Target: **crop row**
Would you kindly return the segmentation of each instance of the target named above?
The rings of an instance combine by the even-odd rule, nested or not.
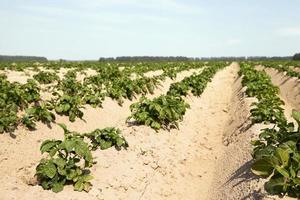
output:
[[[121,69],[126,73],[133,73],[142,74],[151,71],[159,70],[168,71],[171,69],[177,70],[178,69],[197,68],[205,65],[205,62],[112,62],[108,63],[96,62],[58,62],[53,61],[49,62],[44,62],[40,63],[36,62],[35,63],[31,62],[24,62],[10,63],[0,62],[0,70],[9,70],[22,71],[27,70],[41,71],[41,69],[53,70],[57,72],[61,69],[66,69],[75,70],[80,73],[86,69],[92,69],[97,71],[101,71],[112,68]],[[214,64],[214,62],[209,62],[210,63],[207,65]]]
[[[279,71],[279,72],[283,72],[287,74],[286,75],[291,77],[295,77],[299,79],[300,79],[300,73],[296,71],[295,71],[289,66],[291,66],[290,64],[292,63],[288,64],[282,64],[275,62],[262,62],[261,65],[263,65],[265,67],[269,68],[273,68]]]
[[[210,82],[213,77],[218,70],[223,68],[227,65],[224,63],[222,64],[216,64],[213,66],[205,68],[199,75],[194,74],[186,78],[179,82],[171,84],[170,88],[166,95],[162,95],[152,100],[148,99],[145,97],[140,98],[139,102],[135,103],[130,106],[130,109],[132,113],[128,120],[134,119],[136,123],[143,124],[149,126],[157,131],[162,128],[165,129],[169,129],[174,127],[178,129],[178,121],[182,119],[185,113],[187,108],[189,108],[189,104],[186,103],[182,97],[187,95],[190,91],[194,96],[200,96],[206,87],[208,82]]]
[[[300,131],[299,127],[300,123],[300,113],[293,110],[292,116],[298,124],[289,123],[285,117],[283,107],[284,103],[279,97],[279,88],[275,86],[271,83],[271,78],[263,71],[256,71],[252,65],[245,63],[241,63],[240,75],[243,75],[242,85],[246,87],[246,94],[250,97],[256,97],[258,101],[252,104],[251,114],[253,123],[261,123],[270,124],[270,128],[261,129],[258,140],[251,141],[254,147],[253,152],[253,159],[254,161],[251,169],[253,173],[263,178],[269,178],[265,184],[265,190],[271,194],[276,194],[287,195],[295,197],[300,197],[300,148],[299,143],[300,135]]]
[[[82,118],[84,113],[80,110],[87,104],[94,107],[101,106],[102,102],[106,96],[115,100],[121,105],[125,99],[131,100],[138,95],[144,95],[148,93],[153,93],[155,88],[159,86],[161,82],[167,76],[174,78],[176,74],[184,70],[190,69],[194,67],[203,67],[202,63],[193,65],[189,66],[180,64],[175,68],[166,69],[162,75],[151,77],[146,77],[140,74],[135,80],[130,77],[131,73],[121,70],[114,66],[109,66],[105,68],[99,68],[96,75],[87,77],[81,82],[76,79],[77,70],[69,70],[61,81],[54,72],[42,71],[33,76],[34,79],[29,79],[26,84],[10,83],[4,75],[0,76],[0,88],[2,92],[0,98],[0,133],[5,132],[13,132],[18,124],[23,124],[30,129],[35,129],[36,125],[36,121],[41,121],[48,124],[55,121],[55,117],[53,110],[58,114],[68,116],[70,121],[74,122],[76,118]],[[47,84],[46,91],[52,94],[51,100],[44,101],[40,94],[41,89],[37,82],[41,84]],[[25,113],[20,117],[20,113]]]

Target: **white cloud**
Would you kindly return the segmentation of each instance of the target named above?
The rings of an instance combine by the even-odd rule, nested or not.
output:
[[[300,27],[286,27],[288,28],[283,28],[277,31],[277,33],[281,36],[300,36]]]

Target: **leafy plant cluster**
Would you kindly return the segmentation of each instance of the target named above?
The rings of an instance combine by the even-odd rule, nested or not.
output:
[[[113,99],[117,100],[121,106],[123,102],[123,98],[131,100],[135,97],[140,94],[144,94],[144,95],[149,93],[153,94],[155,88],[159,85],[160,85],[160,81],[157,77],[151,78],[145,77],[132,80],[128,78],[124,77],[119,79],[114,80],[106,85],[107,95]]]
[[[128,117],[127,121],[134,119],[137,123],[146,125],[156,130],[162,129],[178,128],[178,121],[182,120],[187,108],[190,106],[184,101],[182,97],[187,95],[188,91],[192,91],[195,96],[199,96],[204,90],[207,84],[218,70],[226,66],[225,64],[222,65],[217,65],[204,69],[202,73],[198,75],[193,75],[177,83],[171,85],[167,95],[162,95],[152,100],[148,99],[144,96],[140,98],[139,102],[132,104],[130,107],[131,112],[132,112],[130,117]]]
[[[246,92],[247,96],[251,97],[255,97],[259,100],[251,105],[255,108],[250,109],[251,114],[253,123],[285,123],[286,121],[282,107],[284,103],[278,96],[279,92],[279,88],[273,85],[269,76],[263,71],[259,71],[255,70],[252,66],[248,64],[242,63],[241,65],[241,69],[239,73],[243,75],[242,85],[247,87]]]
[[[49,103],[40,101],[41,102],[35,102],[35,105],[26,109],[25,111],[25,115],[23,116],[21,120],[24,125],[28,128],[31,129],[35,129],[36,127],[36,123],[37,121],[41,121],[46,124],[49,125],[50,125],[50,123],[55,121],[55,115],[49,110],[52,110],[52,106]]]
[[[261,123],[259,122],[271,123],[273,127],[260,130],[259,139],[252,141],[254,147],[253,152],[253,159],[254,161],[251,169],[253,173],[268,180],[265,184],[266,191],[273,195],[277,194],[284,195],[286,194],[293,197],[300,197],[300,137],[300,112],[293,110],[292,116],[298,124],[291,123],[290,124],[284,116],[282,107],[283,103],[278,96],[278,89],[271,84],[270,78],[263,72],[256,71],[251,65],[243,63],[242,62],[241,67],[240,75],[243,75],[243,86],[247,86],[246,93],[250,96],[258,98],[258,103],[254,103],[251,112],[254,123]],[[267,92],[268,88],[274,93]],[[248,87],[249,86],[249,92],[247,93]]]
[[[168,95],[162,95],[158,97],[150,100],[145,97],[140,98],[139,102],[135,103],[130,106],[130,109],[132,113],[128,120],[132,118],[136,120],[138,123],[147,125],[156,130],[163,128],[169,128],[174,127],[178,128],[178,120],[182,120],[184,114],[185,114],[186,110],[189,106],[181,97],[177,97]]]
[[[34,75],[33,78],[39,82],[39,83],[44,84],[49,84],[54,82],[55,81],[59,80],[58,74],[57,76],[56,73],[52,72],[44,71],[40,71],[40,72]]]
[[[163,70],[163,75],[168,77],[173,80],[176,78],[177,74],[176,68],[174,68],[164,67]]]
[[[206,87],[207,83],[210,82],[214,75],[217,71],[225,66],[224,64],[220,65],[220,64],[213,65],[215,66],[205,68],[200,74],[194,74],[191,76],[184,78],[182,81],[171,84],[171,85],[167,94],[169,95],[176,96],[186,96],[190,90],[194,96],[200,96],[203,92]]]
[[[41,101],[39,93],[40,89],[34,80],[30,80],[25,84],[11,83],[7,80],[5,76],[0,76],[0,91],[1,89],[0,98],[0,133],[7,132],[13,132],[21,122],[25,122],[25,126],[28,120],[42,120],[43,122],[42,116],[38,116],[34,114],[33,110],[29,108],[33,103],[37,104]],[[27,117],[29,119],[24,121],[18,114],[21,111],[25,110],[26,109],[26,113],[31,113]],[[31,124],[33,128],[33,126],[35,125]]]
[[[76,76],[74,76],[74,72],[70,72],[63,80],[59,81],[52,94],[55,96],[52,100],[53,107],[54,107],[57,114],[69,116],[69,121],[74,122],[76,118],[82,119],[84,113],[80,110],[87,104],[93,107],[101,106],[104,96],[99,89],[95,88],[90,85],[80,82],[76,80]]]
[[[99,149],[106,149],[114,146],[120,151],[122,147],[126,149],[128,145],[127,141],[120,135],[121,133],[119,129],[113,128],[97,129],[90,133],[82,134],[69,131],[64,124],[59,124],[64,130],[64,140],[47,140],[43,142],[40,148],[41,153],[47,153],[47,157],[43,158],[37,166],[36,169],[36,176],[39,184],[45,189],[50,189],[54,192],[58,192],[62,191],[65,185],[69,184],[74,186],[74,190],[79,191],[84,191],[88,192],[91,188],[92,184],[90,182],[93,178],[89,170],[93,165],[94,163],[92,155],[92,151]]]

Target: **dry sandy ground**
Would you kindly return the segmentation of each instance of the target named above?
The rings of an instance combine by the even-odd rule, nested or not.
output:
[[[6,74],[7,76],[7,80],[11,82],[18,82],[22,84],[25,84],[27,81],[27,79],[32,79],[34,75],[38,73],[38,71],[34,71],[30,69],[26,69],[23,71],[4,70],[0,70],[0,74]],[[75,78],[79,81],[83,81],[84,78],[89,76],[96,75],[97,73],[95,70],[91,69],[87,69],[83,71],[81,72],[83,73],[77,72],[77,78]],[[38,68],[42,71],[54,72],[55,73],[62,79],[67,72],[73,69],[71,68],[60,68],[57,73],[54,70],[42,68]]]
[[[293,77],[286,76],[284,73],[280,72],[275,69],[271,68],[266,68],[265,70],[272,78],[272,83],[280,87],[280,91],[282,98],[287,104],[291,104],[291,106],[298,110],[300,110],[300,79]]]
[[[193,200],[212,199],[272,199],[265,195],[262,188],[263,180],[257,179],[250,173],[251,151],[250,140],[256,137],[262,125],[256,125],[249,127],[249,117],[250,103],[256,100],[244,96],[244,90],[241,86],[241,80],[237,74],[239,69],[237,64],[233,63],[228,67],[218,72],[199,98],[191,96],[185,98],[191,106],[180,125],[180,130],[162,131],[156,132],[150,128],[143,126],[128,126],[124,121],[130,115],[129,106],[132,102],[126,100],[122,108],[110,99],[105,100],[102,109],[87,108],[84,112],[86,122],[78,120],[74,123],[68,122],[67,117],[57,116],[57,122],[65,122],[71,130],[83,132],[114,125],[121,129],[130,146],[127,150],[118,151],[112,148],[107,150],[92,152],[97,162],[91,170],[94,177],[92,181],[93,187],[89,193],[73,191],[72,186],[68,186],[61,192],[57,194],[44,190],[39,186],[28,186],[28,182],[34,175],[36,166],[41,157],[39,147],[43,140],[54,138],[63,138],[63,131],[54,123],[51,129],[40,123],[37,131],[30,132],[20,127],[15,133],[17,137],[13,138],[6,134],[0,135],[0,199],[6,200],[15,199],[56,199],[60,200],[91,199],[103,199],[107,200],[124,199],[136,200],[183,199]],[[173,81],[167,78],[161,88],[157,89],[154,95],[148,95],[152,98],[166,92]],[[175,81],[179,81],[192,74],[192,71],[180,73]],[[294,104],[286,104],[293,108]]]

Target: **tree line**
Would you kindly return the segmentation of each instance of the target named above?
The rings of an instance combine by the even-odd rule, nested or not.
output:
[[[300,60],[300,53],[296,53],[293,57],[293,60]]]
[[[215,61],[213,60],[220,61],[238,61],[251,60],[255,61],[262,60],[290,60],[294,57],[290,56],[275,57],[259,56],[252,56],[248,57],[244,56],[240,57],[194,57],[174,56],[166,56],[168,57],[162,56],[123,56],[119,57],[100,57],[99,60],[100,62],[123,61]]]
[[[297,53],[293,56],[272,57],[262,56],[252,56],[248,57],[244,56],[238,57],[196,57],[174,56],[131,56],[109,57],[100,57],[98,61],[103,62],[120,61],[118,62],[129,61],[174,61],[172,62],[181,61],[215,61],[213,60],[220,61],[239,61],[250,60],[254,61],[265,60],[300,60],[300,53]],[[32,56],[16,56],[0,55],[0,61],[16,62],[17,61],[35,61],[44,62],[48,61],[46,57]]]
[[[19,61],[36,61],[43,62],[48,61],[46,57],[30,56],[14,56],[0,55],[0,61],[16,62]]]

